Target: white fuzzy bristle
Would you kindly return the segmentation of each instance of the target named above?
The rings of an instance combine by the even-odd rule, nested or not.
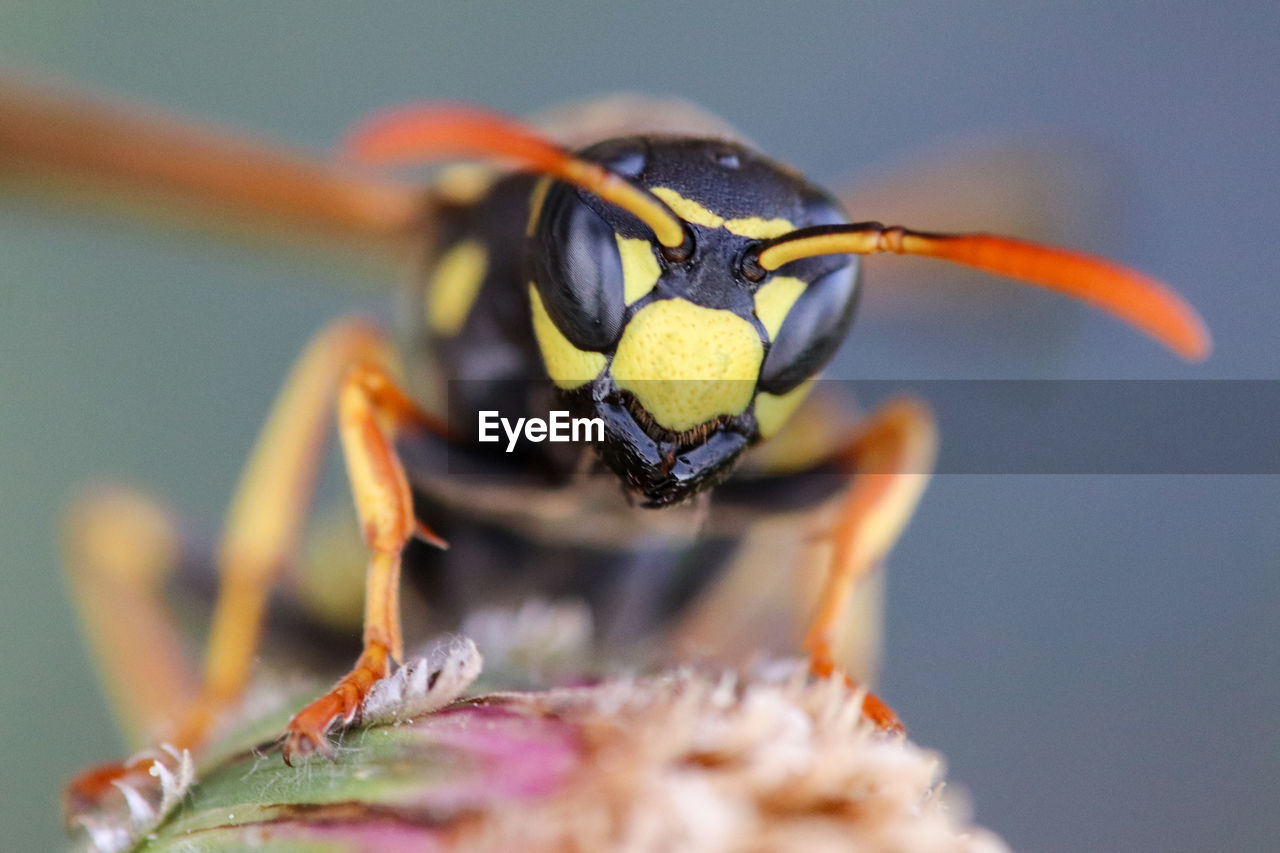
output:
[[[425,656],[408,661],[391,675],[374,683],[362,706],[360,717],[365,726],[400,722],[438,710],[453,702],[473,683],[480,673],[483,661],[474,643],[469,638],[457,638],[440,643]]]
[[[158,750],[147,750],[137,754],[126,762],[126,767],[140,767],[151,761],[146,773],[158,780],[158,791],[145,784],[142,790],[135,784],[118,780],[112,783],[122,796],[126,808],[111,811],[104,808],[96,814],[76,816],[71,822],[84,830],[89,849],[98,853],[118,853],[131,849],[155,830],[182,801],[195,782],[195,766],[190,752],[165,744]]]

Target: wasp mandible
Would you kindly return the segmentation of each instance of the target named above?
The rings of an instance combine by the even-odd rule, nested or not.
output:
[[[329,161],[153,117],[9,86],[0,93],[0,153],[12,168],[79,181],[105,182],[323,233],[395,241],[418,250],[400,339],[366,319],[339,319],[315,336],[284,385],[233,498],[216,560],[220,581],[202,674],[176,656],[173,626],[157,615],[158,591],[181,552],[144,508],[111,498],[81,508],[75,585],[126,724],[177,747],[199,751],[220,715],[239,700],[251,675],[272,588],[298,548],[333,411],[367,555],[362,651],[346,676],[291,718],[283,737],[284,761],[328,749],[332,730],[356,722],[364,695],[402,659],[401,569],[433,565],[445,609],[536,590],[581,595],[599,607],[604,625],[627,623],[615,636],[672,635],[695,603],[724,615],[742,602],[735,589],[714,606],[726,570],[725,550],[698,544],[710,525],[708,495],[715,489],[726,506],[786,490],[815,472],[839,473],[839,487],[806,499],[825,506],[826,568],[816,595],[794,584],[796,596],[814,602],[802,641],[815,677],[843,674],[841,624],[856,585],[881,562],[906,524],[926,484],[937,442],[928,407],[907,397],[887,403],[839,438],[815,427],[813,383],[849,331],[861,289],[859,257],[880,252],[931,257],[1065,293],[1104,309],[1192,361],[1206,356],[1210,340],[1197,314],[1165,285],[1134,271],[1083,253],[990,234],[940,234],[852,219],[834,196],[739,140],[722,122],[676,102],[613,100],[584,107],[545,130],[469,106],[411,106],[376,116],[356,129],[340,158]],[[530,419],[558,406],[603,423],[603,439],[583,447],[533,443],[514,456],[460,428],[485,410]],[[501,575],[476,581],[461,556],[443,570],[440,550],[470,539],[506,543]],[[632,565],[647,581],[628,585],[611,566],[605,542],[649,543],[649,558]],[[86,771],[71,787],[72,802],[92,800],[129,769],[114,763]],[[428,185],[386,177],[384,167],[442,160],[489,164],[445,169]],[[863,712],[882,729],[902,727],[886,703],[868,693]],[[702,638],[733,635],[732,618],[702,627]],[[513,542],[540,543],[529,557]],[[484,475],[448,477],[464,467]]]

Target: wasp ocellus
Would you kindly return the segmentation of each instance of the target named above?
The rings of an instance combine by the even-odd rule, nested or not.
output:
[[[157,593],[184,550],[156,508],[116,497],[82,505],[73,532],[74,584],[123,720],[134,733],[198,752],[221,714],[239,700],[250,678],[271,592],[298,549],[329,422],[334,410],[366,555],[362,652],[344,677],[290,720],[282,740],[285,761],[328,747],[331,732],[356,721],[364,694],[402,659],[401,572],[425,595],[437,631],[481,603],[573,596],[591,604],[602,648],[674,657],[688,650],[730,660],[770,645],[806,650],[815,677],[865,673],[869,640],[850,601],[905,527],[928,478],[937,442],[927,406],[901,397],[848,427],[835,424],[813,384],[851,327],[861,287],[859,257],[877,252],[933,257],[1066,293],[1108,311],[1192,360],[1208,354],[1208,337],[1196,313],[1162,283],[1087,254],[988,234],[938,234],[879,224],[742,141],[723,122],[678,102],[615,99],[568,112],[541,129],[466,106],[409,107],[365,122],[333,162],[155,118],[12,88],[0,93],[0,152],[11,165],[60,180],[101,182],[339,237],[372,237],[416,250],[397,335],[365,319],[338,319],[309,344],[284,386],[239,484],[215,560],[220,584],[202,672],[179,657],[172,625],[156,613]],[[479,439],[475,424],[484,411],[525,423],[556,410],[600,423],[599,440],[584,443],[524,442],[517,453]],[[809,515],[809,570],[775,536],[771,519]],[[93,799],[129,768],[108,764],[87,772],[71,787],[73,804]],[[452,160],[472,163],[444,169],[427,185],[388,176],[392,165]],[[863,712],[885,730],[901,728],[888,706],[868,693]]]

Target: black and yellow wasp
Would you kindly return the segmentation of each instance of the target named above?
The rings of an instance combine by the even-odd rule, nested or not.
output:
[[[855,586],[889,551],[925,486],[936,446],[928,408],[904,397],[842,431],[809,392],[850,328],[860,291],[859,255],[884,252],[930,256],[1040,285],[1092,301],[1193,360],[1207,354],[1208,338],[1194,312],[1160,283],[1097,258],[1005,237],[925,233],[850,220],[876,211],[845,211],[831,195],[744,144],[722,122],[678,102],[613,99],[564,114],[541,130],[465,106],[410,107],[377,117],[353,135],[345,157],[329,162],[153,117],[11,87],[0,92],[0,154],[11,167],[68,182],[102,184],[328,235],[395,241],[417,252],[398,341],[368,320],[344,318],[322,331],[302,355],[273,410],[235,496],[216,561],[220,579],[204,673],[195,679],[154,610],[155,592],[182,548],[151,506],[120,497],[103,498],[80,509],[75,585],[122,715],[137,733],[196,751],[248,682],[271,590],[297,546],[333,408],[368,556],[362,654],[332,690],[293,716],[284,741],[284,760],[328,746],[328,732],[355,720],[364,694],[402,658],[400,575],[406,564],[442,627],[475,604],[533,596],[585,598],[594,608],[602,646],[683,649],[730,659],[777,641],[806,647],[815,676],[858,671],[868,640],[847,622]],[[524,443],[516,453],[476,440],[477,413],[492,410],[511,420],[543,416],[558,408],[603,422],[603,440],[584,444]],[[770,538],[769,517],[810,513],[821,569],[801,571],[795,551]],[[378,167],[446,158],[489,163],[449,167],[427,185],[390,179]],[[73,785],[74,802],[93,799],[127,768],[109,765],[88,771]],[[869,694],[863,711],[882,728],[899,727],[893,711]]]

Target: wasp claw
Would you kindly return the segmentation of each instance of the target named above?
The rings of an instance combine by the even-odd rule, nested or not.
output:
[[[296,759],[304,759],[316,753],[332,761],[335,757],[332,746],[326,734],[329,726],[323,731],[317,732],[311,732],[292,730],[286,736],[282,750],[282,758],[288,766],[293,767]],[[330,726],[337,722],[338,717],[331,721]]]
[[[863,716],[877,727],[882,732],[892,735],[906,735],[906,728],[897,715],[885,702],[875,695],[868,692],[864,698],[862,710]],[[847,679],[852,686],[852,681]]]
[[[358,720],[361,707],[372,685],[387,675],[390,663],[386,648],[372,644],[361,657],[352,671],[338,682],[330,691],[299,711],[288,724],[283,749],[283,758],[288,766],[293,766],[293,759],[319,752],[331,760],[335,757],[327,735],[334,727],[350,725]]]

